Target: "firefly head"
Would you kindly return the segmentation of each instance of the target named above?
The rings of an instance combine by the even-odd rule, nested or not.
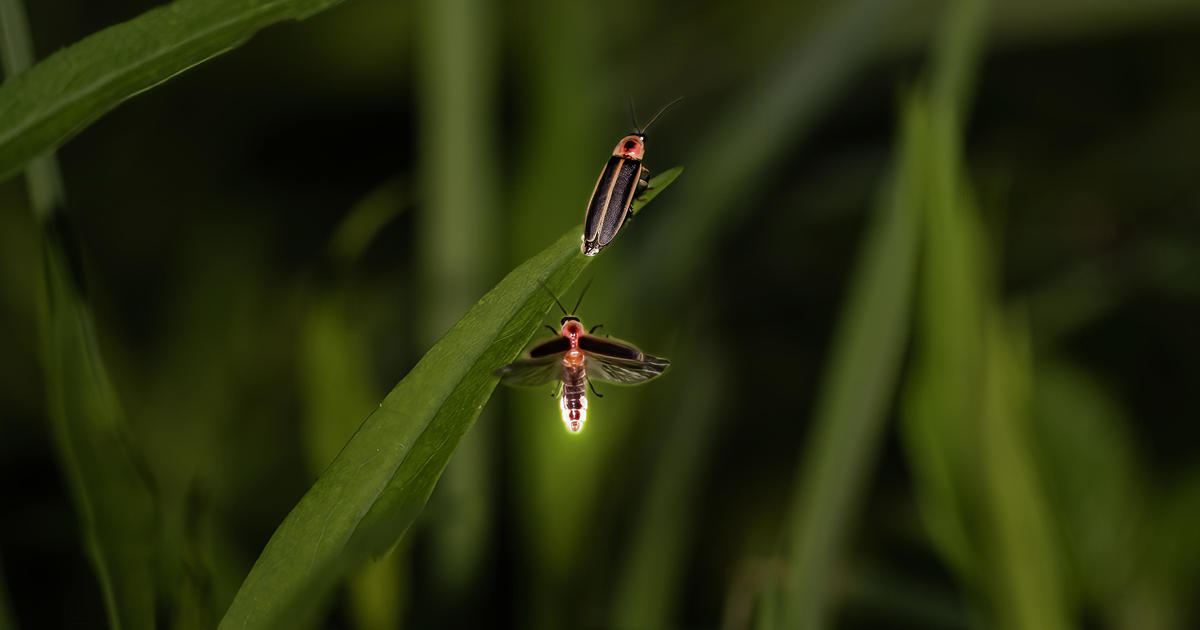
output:
[[[562,318],[561,323],[561,334],[566,337],[576,339],[583,334],[584,329],[578,317],[568,315]]]
[[[640,133],[625,136],[616,146],[613,152],[613,156],[638,161],[642,160],[644,155],[644,149],[645,135]]]

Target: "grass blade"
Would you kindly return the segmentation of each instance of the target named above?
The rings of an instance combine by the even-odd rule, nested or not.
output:
[[[11,72],[0,88],[0,182],[15,173],[34,157],[48,153],[125,100],[211,58],[241,45],[262,28],[285,19],[302,19],[342,2],[337,0],[179,0],[89,36],[43,60],[25,73]]]
[[[423,508],[457,445],[472,425],[498,382],[492,371],[515,357],[529,340],[553,303],[542,285],[561,295],[593,259],[580,255],[578,243],[583,226],[576,226],[547,248],[512,271],[447,332],[371,414],[275,532],[249,574],[222,621],[221,628],[288,628],[306,617],[342,575],[371,555],[381,555],[404,534]]]
[[[1033,451],[1028,409],[1032,372],[1026,333],[999,305],[987,236],[964,173],[962,132],[975,54],[987,3],[975,1],[953,4],[946,15],[945,28],[935,48],[933,83],[927,95],[917,94],[906,105],[906,120],[925,164],[922,291],[913,369],[906,387],[903,432],[924,521],[935,546],[996,627],[1061,628],[1070,627],[1068,592],[1051,510]]]
[[[819,396],[812,433],[800,462],[787,537],[788,578],[779,627],[798,628],[824,627],[827,610],[829,577],[836,568],[843,536],[850,529],[855,509],[871,470],[895,390],[909,334],[917,255],[918,212],[914,201],[912,177],[898,174],[879,207],[868,234],[833,347],[827,377]]]
[[[983,504],[981,527],[983,553],[989,558],[986,565],[975,568],[989,597],[996,627],[1061,629],[1072,628],[1062,574],[1063,566],[1054,529],[1054,515],[1050,510],[1033,454],[1029,406],[1032,371],[1027,332],[993,310],[986,324],[984,378],[978,437]]]
[[[917,479],[917,499],[926,528],[943,558],[963,576],[979,564],[966,515],[970,492],[962,486],[963,446],[970,437],[963,419],[976,417],[984,350],[982,325],[987,280],[984,236],[974,217],[961,208],[961,137],[972,64],[956,57],[979,49],[972,41],[982,36],[982,2],[973,0],[947,6],[942,30],[934,44],[933,86],[928,93],[912,94],[906,102],[904,118],[913,164],[921,179],[923,247],[920,306],[916,326],[915,360],[907,382],[901,428],[910,464]]]
[[[494,272],[507,268],[497,265],[499,215],[496,202],[500,198],[492,117],[496,109],[499,58],[497,8],[484,0],[427,0],[414,3],[414,35],[421,155],[418,178],[423,201],[416,225],[416,264],[418,293],[415,337],[423,348],[438,338],[495,278]],[[422,527],[427,533],[436,595],[450,601],[461,599],[486,557],[488,536],[494,517],[494,493],[487,491],[494,463],[489,413],[484,412],[483,423],[458,446],[460,450],[443,475]],[[463,173],[470,173],[470,185],[463,185]]]

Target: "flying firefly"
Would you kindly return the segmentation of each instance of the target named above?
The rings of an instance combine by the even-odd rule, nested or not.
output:
[[[632,345],[610,337],[603,337],[592,334],[600,325],[586,331],[580,319],[573,315],[579,304],[569,314],[555,296],[555,301],[564,314],[558,331],[548,327],[558,336],[535,345],[526,356],[500,368],[495,372],[505,384],[515,386],[537,386],[555,382],[562,383],[558,398],[562,419],[570,433],[580,433],[587,418],[589,380],[629,385],[645,382],[663,373],[669,365],[669,360],[645,354]],[[592,385],[592,391],[597,397],[601,396]]]

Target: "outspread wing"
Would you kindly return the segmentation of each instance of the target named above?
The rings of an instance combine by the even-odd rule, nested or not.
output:
[[[539,358],[525,358],[519,359],[498,369],[493,373],[501,377],[501,382],[507,385],[524,387],[544,385],[562,379],[563,369],[561,358],[553,355]]]
[[[669,360],[645,354],[633,346],[618,340],[587,335],[582,335],[579,340],[579,348],[585,352],[587,376],[592,379],[625,385],[636,384],[649,380],[663,373],[669,365]]]
[[[515,386],[539,386],[562,379],[562,354],[570,348],[570,341],[564,337],[557,337],[531,348],[528,356],[501,367],[494,372],[504,384]]]

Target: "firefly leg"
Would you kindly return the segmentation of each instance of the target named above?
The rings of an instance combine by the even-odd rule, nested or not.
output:
[[[634,199],[640,201],[644,198],[642,197],[649,187],[649,182],[645,178],[639,179],[634,194]],[[627,213],[626,220],[631,219],[635,214],[630,207],[630,211]]]
[[[603,324],[598,324],[594,326],[588,331],[590,333],[588,334],[592,334],[597,330],[603,327]]]
[[[589,380],[588,384],[592,391],[594,395],[598,398],[603,398],[604,396],[597,391],[591,381]]]
[[[561,392],[562,384],[560,381],[559,383],[555,385],[550,395],[553,398],[557,398]]]
[[[544,326],[554,334],[559,334],[559,331],[548,325]]]

